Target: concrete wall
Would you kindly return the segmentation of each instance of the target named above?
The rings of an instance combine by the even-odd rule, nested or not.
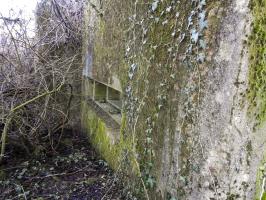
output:
[[[119,83],[123,94],[123,107],[120,128],[114,127],[91,106],[84,97],[82,107],[83,127],[89,134],[94,144],[105,158],[115,169],[123,171],[129,184],[140,199],[257,199],[264,194],[264,157],[266,134],[265,115],[266,102],[265,73],[265,1],[255,0],[234,0],[210,1],[206,0],[176,1],[165,0],[139,1],[125,1],[115,0],[104,2],[94,0],[97,10],[90,4],[87,8],[85,22],[85,27],[84,55],[92,54],[92,77],[110,85]],[[84,77],[83,86],[83,94],[90,96],[86,91],[89,84]]]

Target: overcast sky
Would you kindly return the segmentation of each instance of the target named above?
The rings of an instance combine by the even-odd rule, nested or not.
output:
[[[39,0],[0,0],[0,16],[3,15],[3,17],[8,17],[11,15],[9,14],[12,9],[13,12],[11,13],[16,14],[12,17],[17,17],[17,14],[14,13],[19,13],[20,10],[22,10],[22,17],[28,20],[32,20],[29,27],[32,27],[29,29],[34,29],[34,12],[36,5]]]
[[[23,10],[24,16],[29,17],[34,17],[33,11],[35,8],[36,4],[38,0],[0,0],[0,11],[4,16],[8,15],[10,9],[12,9],[16,12],[20,11],[18,10]]]

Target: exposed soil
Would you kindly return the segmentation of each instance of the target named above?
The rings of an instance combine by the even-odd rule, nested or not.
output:
[[[87,139],[81,136],[76,136],[71,133],[66,133],[61,140],[62,145],[58,148],[57,153],[43,155],[36,158],[17,157],[9,158],[3,166],[0,166],[0,200],[15,199],[34,199],[38,200],[55,199],[87,200],[107,200],[134,199],[130,194],[123,189],[122,184],[118,177],[108,166],[106,162],[100,159],[96,153],[90,146]]]

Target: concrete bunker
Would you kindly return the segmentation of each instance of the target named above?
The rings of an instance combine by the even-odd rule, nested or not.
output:
[[[120,128],[122,115],[121,117],[122,103],[122,91],[115,87],[109,84],[103,82],[91,77],[87,77],[87,86],[88,102],[89,100],[91,106],[98,116],[109,126],[115,128]]]

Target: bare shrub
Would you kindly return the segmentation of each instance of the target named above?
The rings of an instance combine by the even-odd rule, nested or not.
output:
[[[64,128],[69,122],[71,106],[75,97],[74,93],[78,91],[80,81],[81,43],[83,3],[70,0],[69,1],[59,0],[52,0],[50,1],[43,1],[38,4],[36,12],[36,28],[34,37],[30,37],[29,29],[30,22],[21,18],[20,13],[16,16],[4,16],[0,15],[0,21],[2,32],[0,36],[0,112],[0,121],[2,132],[1,143],[2,147],[1,151],[0,160],[5,156],[9,156],[5,152],[6,143],[20,148],[28,153],[49,147],[43,145],[50,140],[50,146],[54,151],[58,144],[60,137],[55,137],[56,133],[61,134]]]

